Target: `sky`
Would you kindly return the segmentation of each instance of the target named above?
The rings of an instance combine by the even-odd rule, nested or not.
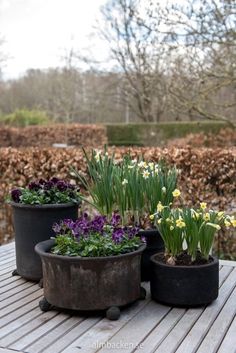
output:
[[[100,42],[97,38],[91,37],[91,33],[94,32],[94,26],[99,15],[100,6],[105,3],[105,0],[0,0],[0,37],[4,37],[5,41],[4,48],[4,52],[8,54],[9,59],[6,66],[3,71],[5,79],[12,78],[16,78],[23,75],[26,70],[30,68],[35,68],[45,69],[49,67],[55,67],[63,65],[62,57],[66,50],[73,48],[79,51],[89,51],[100,60],[106,55],[107,45]]]

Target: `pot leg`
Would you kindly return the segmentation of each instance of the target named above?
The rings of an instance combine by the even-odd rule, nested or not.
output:
[[[16,268],[14,271],[13,269],[12,276],[19,276],[19,274]]]
[[[144,287],[140,287],[140,298],[138,299],[143,300],[147,299],[146,298],[146,289]]]
[[[41,278],[38,284],[40,288],[43,288],[43,278]]]
[[[42,298],[39,302],[39,305],[40,309],[44,312],[46,312],[50,310],[52,306],[47,300],[44,296],[43,299]]]
[[[114,306],[110,307],[106,312],[106,317],[107,319],[112,320],[114,321],[119,319],[120,315],[120,309],[118,307]]]

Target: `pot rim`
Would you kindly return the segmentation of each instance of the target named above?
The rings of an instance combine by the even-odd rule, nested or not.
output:
[[[34,209],[41,209],[58,208],[63,208],[73,206],[77,206],[81,203],[80,202],[79,200],[78,203],[70,202],[66,203],[42,204],[27,204],[19,203],[12,201],[10,201],[9,204],[13,207],[17,208]]]
[[[160,234],[159,230],[157,229],[159,228],[148,228],[146,229],[141,229],[139,230],[139,234],[145,233],[150,234],[159,233]]]
[[[44,250],[44,246],[47,246],[47,250],[50,250],[54,243],[54,239],[50,239],[39,243],[35,245],[35,251],[41,256],[49,258],[58,259],[66,261],[66,260],[75,261],[86,261],[97,260],[95,261],[113,260],[136,255],[143,252],[146,247],[146,244],[141,244],[138,249],[135,250],[131,252],[112,256],[92,257],[67,256],[54,254],[53,254]]]
[[[155,259],[156,255],[161,253],[156,253],[150,257],[150,260],[153,264],[162,266],[163,267],[169,268],[182,269],[195,269],[200,267],[201,268],[205,268],[213,265],[218,263],[219,265],[219,260],[217,257],[210,255],[210,259],[211,258],[214,260],[211,262],[206,264],[192,265],[173,265],[167,264]],[[163,252],[162,253],[163,255]]]

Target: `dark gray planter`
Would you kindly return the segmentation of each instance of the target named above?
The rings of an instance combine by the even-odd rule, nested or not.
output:
[[[140,298],[140,285],[141,281],[140,274],[140,267],[141,255],[146,245],[141,245],[139,249],[133,252],[116,256],[102,257],[73,257],[56,255],[49,252],[54,243],[54,239],[37,244],[35,248],[36,252],[40,255],[43,266],[44,297],[43,306],[41,300],[40,305],[42,310],[47,311],[51,305],[61,308],[77,310],[105,310],[115,306],[119,317],[119,307],[126,305],[135,301]]]
[[[76,220],[78,216],[78,205],[73,203],[61,204],[35,205],[26,205],[12,202],[11,204],[13,209],[13,218],[15,234],[16,258],[16,270],[14,274],[17,274],[28,280],[39,281],[42,277],[42,267],[40,257],[35,252],[34,248],[37,243],[46,240],[55,235],[52,229],[52,224],[62,219],[69,218]]]
[[[219,279],[219,262],[217,258],[212,257],[212,262],[203,265],[181,266],[173,266],[165,264],[158,260],[158,255],[153,255],[151,258],[151,263],[152,269],[150,285],[151,285],[151,295],[153,299],[163,304],[166,304],[171,306],[190,307],[195,307],[209,304],[218,297]]]
[[[146,240],[146,248],[142,254],[141,263],[141,280],[144,281],[150,281],[150,277],[151,265],[150,260],[151,256],[157,253],[165,251],[164,250],[164,243],[160,234],[158,230],[156,229],[148,229],[146,230],[142,230],[139,232],[139,236],[144,236]]]

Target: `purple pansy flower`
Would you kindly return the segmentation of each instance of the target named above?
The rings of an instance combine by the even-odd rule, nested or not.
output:
[[[22,195],[21,190],[17,189],[13,189],[11,192],[11,196],[13,201],[17,203],[21,202],[20,201],[20,196]]]
[[[65,191],[67,189],[67,185],[65,181],[61,180],[60,180],[56,183],[56,187],[57,187],[59,191]]]
[[[115,243],[120,243],[122,240],[125,234],[125,233],[124,229],[120,228],[118,228],[114,230],[112,234],[112,238]]]
[[[28,186],[29,190],[33,190],[36,191],[40,189],[41,187],[41,185],[37,182],[30,182]]]
[[[113,227],[117,227],[120,222],[121,218],[121,216],[117,213],[113,213],[111,221],[111,224]]]

